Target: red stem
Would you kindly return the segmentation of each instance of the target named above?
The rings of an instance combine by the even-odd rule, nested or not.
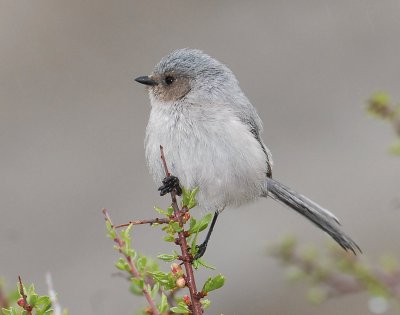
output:
[[[23,284],[20,276],[18,276],[19,284],[19,292],[24,302],[24,303],[21,307],[26,311],[26,315],[32,315],[32,307],[27,301],[27,295],[25,294]]]
[[[199,315],[203,314],[199,296],[196,286],[194,274],[191,262],[192,262],[192,257],[189,252],[186,238],[184,229],[178,233],[179,243],[180,248],[182,254],[180,258],[184,265],[186,272],[186,284],[189,290],[192,304],[191,305],[192,315]],[[180,210],[177,201],[176,196],[176,192],[174,189],[171,193],[172,205],[176,217],[179,223],[180,227],[183,227],[183,215],[185,212]],[[167,177],[171,175],[168,169],[163,149],[164,148],[160,145],[161,160],[162,160],[165,172]]]

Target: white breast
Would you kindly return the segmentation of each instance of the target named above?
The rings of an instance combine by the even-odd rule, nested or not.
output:
[[[260,196],[266,174],[266,157],[260,145],[251,133],[246,125],[241,122],[229,108],[219,106],[215,107],[177,104],[153,104],[147,129],[145,142],[146,156],[149,168],[157,184],[160,184],[165,175],[160,157],[159,145],[163,145],[167,163],[171,173],[179,178],[182,185],[187,188],[199,187],[198,201],[199,206],[209,211],[221,210],[228,206],[238,206]]]

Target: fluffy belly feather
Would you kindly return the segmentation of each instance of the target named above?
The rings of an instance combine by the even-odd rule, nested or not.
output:
[[[200,207],[208,211],[222,211],[225,207],[238,206],[260,196],[265,179],[266,167],[266,157],[260,145],[244,124],[233,117],[224,117],[198,121],[194,121],[187,116],[168,115],[162,114],[153,108],[147,128],[145,144],[146,150],[146,157],[150,171],[156,182],[160,184],[165,175],[160,157],[159,145],[163,145],[167,163],[171,173],[179,178],[182,186],[189,188],[199,187],[198,202]]]

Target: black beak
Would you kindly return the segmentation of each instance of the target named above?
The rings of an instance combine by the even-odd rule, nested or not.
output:
[[[152,86],[157,85],[157,82],[149,77],[150,76],[142,76],[138,77],[134,80],[142,84]]]

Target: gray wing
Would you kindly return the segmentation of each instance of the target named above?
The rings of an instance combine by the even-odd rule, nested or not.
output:
[[[267,177],[272,178],[272,159],[271,161],[269,150],[268,152],[264,144],[261,139],[259,132],[259,129],[254,121],[248,120],[243,122],[249,125],[250,131],[259,143],[262,149],[266,156],[267,160],[267,169],[266,173]]]
[[[234,95],[235,97],[229,96],[232,98],[227,102],[231,105],[229,107],[233,108],[236,112],[240,120],[249,127],[249,131],[253,134],[254,138],[258,141],[262,149],[266,156],[267,163],[266,168],[266,173],[267,177],[272,178],[272,157],[270,152],[263,142],[260,135],[263,131],[262,122],[254,106],[250,102],[241,90],[238,84],[237,86],[237,91]]]

